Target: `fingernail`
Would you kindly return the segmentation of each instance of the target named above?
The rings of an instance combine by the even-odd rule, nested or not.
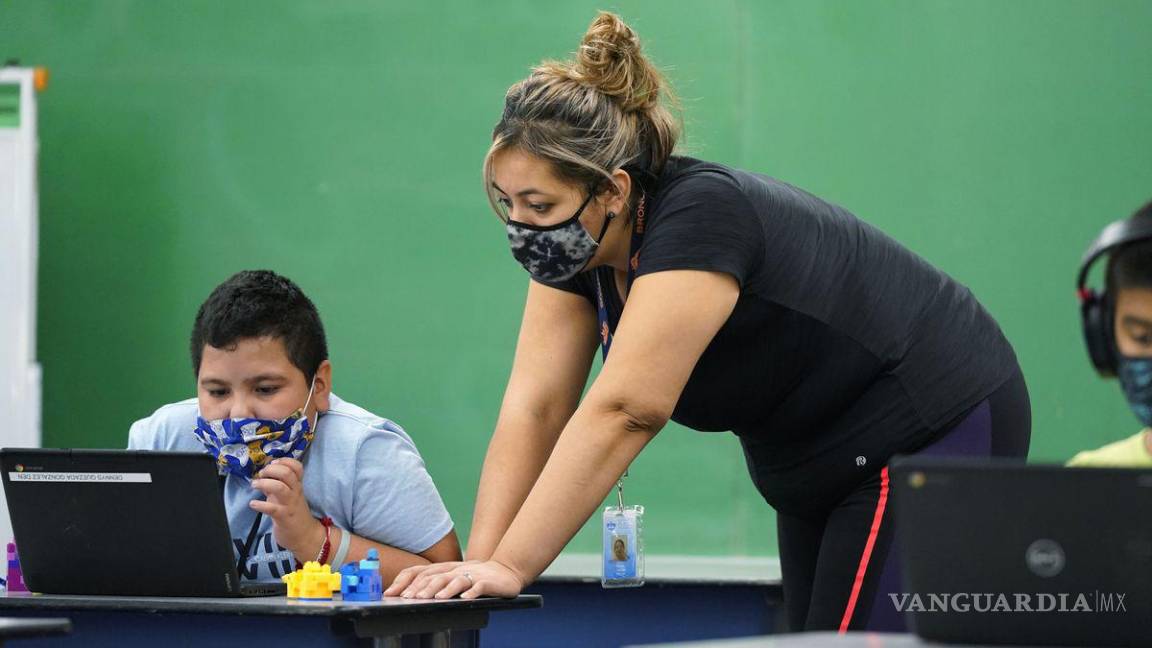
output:
[[[400,595],[404,598],[411,598],[412,594],[411,591],[406,590]]]

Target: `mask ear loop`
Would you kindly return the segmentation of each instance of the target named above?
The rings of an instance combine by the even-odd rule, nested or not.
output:
[[[598,237],[595,241],[598,248],[601,243],[611,222],[617,216],[613,211],[607,211],[603,225]]]
[[[596,246],[599,247],[611,222],[616,218],[617,214],[610,210],[606,212],[605,219],[600,232],[598,236],[595,240]],[[589,197],[586,202],[594,196],[596,192],[596,187],[594,185],[589,188]],[[580,210],[583,211],[583,205]]]
[[[307,409],[310,403],[314,391],[316,379],[316,374],[314,374],[311,384],[309,393],[304,406],[303,407],[303,414],[307,422],[308,419]],[[311,431],[315,432],[316,428],[309,420],[309,426]],[[316,411],[316,423],[318,426],[319,411]]]

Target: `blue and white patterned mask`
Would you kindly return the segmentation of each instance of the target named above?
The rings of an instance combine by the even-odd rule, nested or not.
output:
[[[534,279],[545,281],[559,281],[570,279],[584,269],[593,257],[614,215],[608,212],[598,238],[592,238],[579,221],[580,216],[592,197],[591,192],[572,217],[558,224],[549,226],[539,226],[508,220],[506,226],[512,254]]]
[[[284,419],[230,418],[207,420],[198,415],[194,433],[204,446],[206,451],[216,459],[220,475],[232,474],[248,480],[263,468],[277,458],[287,458],[300,459],[314,437],[314,429],[305,415],[314,389],[314,379],[305,405]]]
[[[1133,412],[1146,428],[1152,426],[1152,358],[1123,356],[1118,357],[1118,369],[1117,374],[1123,391]]]

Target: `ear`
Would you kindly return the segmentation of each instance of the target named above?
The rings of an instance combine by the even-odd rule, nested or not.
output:
[[[622,169],[617,169],[612,172],[611,183],[597,199],[606,210],[621,214],[626,211],[632,187],[632,177]]]
[[[312,401],[317,412],[324,412],[329,411],[332,382],[332,366],[329,360],[324,360],[315,373]]]

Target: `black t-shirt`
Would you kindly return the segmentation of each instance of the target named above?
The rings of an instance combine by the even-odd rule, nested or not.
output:
[[[648,200],[648,227],[640,250],[637,277],[666,270],[693,269],[724,272],[736,278],[742,291],[732,314],[703,352],[674,410],[673,420],[697,430],[801,439],[828,427],[881,377],[896,376],[925,430],[937,430],[984,399],[1009,378],[1017,368],[1015,354],[996,323],[968,289],[853,214],[773,178],[689,158],[672,157]],[[595,272],[599,274],[613,331],[623,308],[611,267],[604,266],[549,285],[585,296],[595,304]]]

